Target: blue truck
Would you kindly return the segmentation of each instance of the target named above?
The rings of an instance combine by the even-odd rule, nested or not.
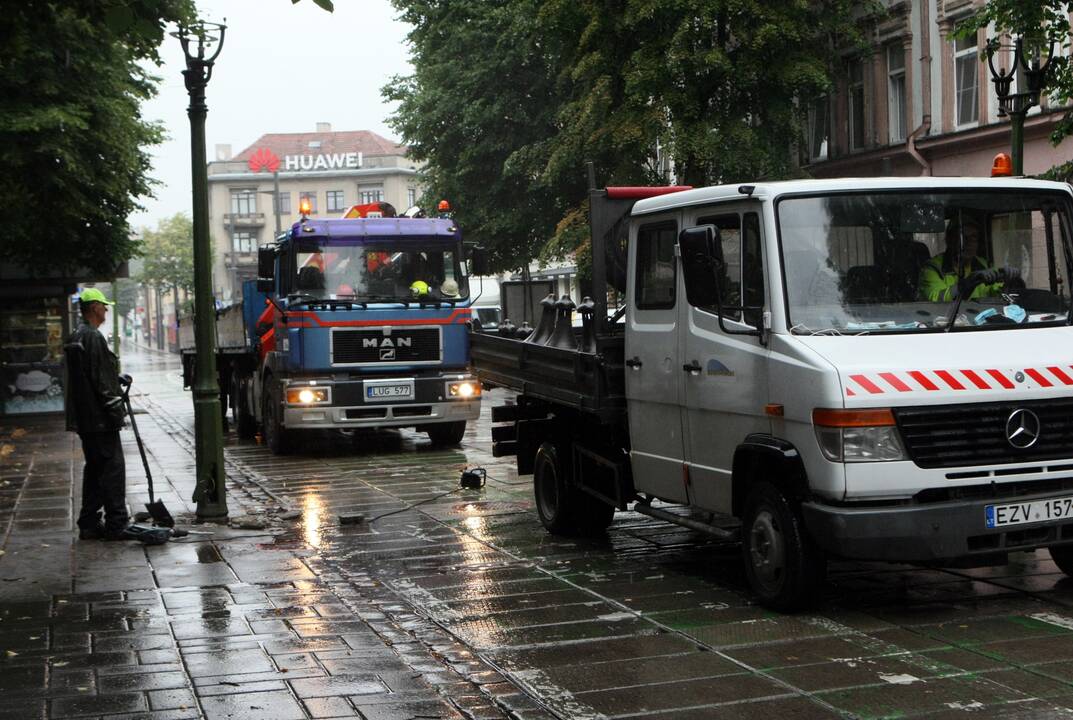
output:
[[[310,430],[410,427],[426,433],[435,445],[455,445],[461,441],[468,422],[479,416],[481,387],[472,371],[467,330],[472,314],[461,231],[450,217],[403,217],[303,218],[258,254],[258,279],[244,282],[242,301],[217,313],[217,363],[223,408],[229,409],[239,436],[252,437],[259,431],[274,454],[285,454],[295,449]],[[185,385],[192,386],[194,367],[193,323],[179,326]]]

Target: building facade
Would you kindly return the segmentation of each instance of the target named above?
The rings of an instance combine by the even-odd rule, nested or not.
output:
[[[801,156],[807,172],[816,177],[857,177],[885,175],[987,176],[996,153],[1010,151],[1009,118],[999,116],[999,104],[986,60],[981,59],[981,52],[994,33],[982,29],[975,38],[957,39],[952,35],[958,23],[983,4],[985,0],[887,0],[888,12],[879,22],[871,22],[872,52],[845,56],[841,75],[831,95],[814,99],[808,107],[807,139]],[[1025,120],[1024,174],[1037,174],[1073,157],[1073,142],[1067,140],[1055,148],[1047,139],[1065,111],[1045,99]],[[1009,50],[1000,50],[995,57],[995,67],[1012,67]]]
[[[242,282],[256,276],[258,248],[272,240],[280,229],[286,230],[299,219],[300,202],[307,199],[311,206],[310,217],[338,217],[351,205],[385,200],[401,212],[415,204],[420,196],[416,165],[407,158],[407,148],[369,131],[334,132],[328,123],[318,123],[314,133],[268,133],[233,157],[228,146],[216,146],[216,160],[208,164],[210,233],[214,241],[213,283],[217,298],[225,303],[240,299]]]

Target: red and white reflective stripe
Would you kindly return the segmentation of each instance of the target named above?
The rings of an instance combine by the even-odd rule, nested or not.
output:
[[[1036,388],[1059,388],[1073,386],[1073,365],[1028,368],[1010,373],[995,368],[967,369],[902,370],[852,374],[845,389],[846,395],[852,397],[860,394],[873,395],[901,393],[974,390],[1013,390],[1018,387],[1014,380],[1022,383],[1026,375]]]

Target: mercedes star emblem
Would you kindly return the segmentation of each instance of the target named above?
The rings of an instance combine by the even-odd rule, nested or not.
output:
[[[1041,430],[1041,424],[1037,415],[1030,410],[1021,408],[1012,412],[1006,423],[1006,436],[1010,445],[1019,449],[1027,449],[1036,443],[1039,438]]]

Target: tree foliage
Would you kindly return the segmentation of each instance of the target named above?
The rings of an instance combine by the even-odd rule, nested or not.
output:
[[[140,283],[163,290],[177,288],[192,292],[194,288],[193,227],[191,218],[186,213],[179,213],[159,222],[155,230],[143,229],[142,247],[143,267],[136,280]]]
[[[0,194],[10,208],[3,246],[3,258],[31,270],[40,267],[70,272],[82,267],[105,276],[135,251],[126,218],[151,191],[149,146],[161,140],[161,128],[140,118],[140,103],[153,94],[153,80],[138,63],[142,60],[158,61],[156,53],[167,23],[187,19],[192,11],[191,0],[58,0],[54,2],[7,3],[0,38],[4,52],[0,60],[0,126]]]
[[[855,17],[871,11],[872,5],[848,0],[772,3],[762,0],[460,0],[392,0],[413,29],[409,36],[415,73],[385,87],[385,96],[400,103],[393,125],[425,169],[430,194],[449,196],[466,235],[490,248],[498,268],[514,268],[528,262],[540,248],[557,255],[574,249],[585,236],[585,161],[593,160],[600,185],[681,182],[700,185],[749,179],[785,177],[796,173],[793,146],[801,131],[806,99],[829,90],[837,53],[861,40]]]
[[[993,22],[996,34],[1023,38],[1026,55],[1039,50],[1045,60],[1050,47],[1054,50],[1044,83],[1044,94],[1049,95],[1054,104],[1065,105],[1073,101],[1073,65],[1070,61],[1071,39],[1070,15],[1073,11],[1073,0],[990,0],[957,27],[959,36],[973,35],[981,28],[989,28]],[[1051,142],[1056,145],[1073,133],[1073,108],[1067,111],[1052,133]],[[996,58],[996,66],[1002,64]]]

